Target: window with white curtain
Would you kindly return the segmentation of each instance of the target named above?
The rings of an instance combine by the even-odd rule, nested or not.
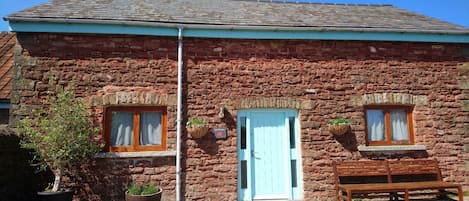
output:
[[[140,151],[153,151],[164,150],[166,146],[166,107],[132,107],[126,106],[128,107],[110,107],[106,109],[105,125],[106,141],[106,146],[110,152]]]
[[[412,114],[412,106],[390,105],[370,105],[365,107],[366,125],[367,136],[366,137],[367,141],[367,145],[390,145],[397,144],[395,145],[409,144],[413,144]]]

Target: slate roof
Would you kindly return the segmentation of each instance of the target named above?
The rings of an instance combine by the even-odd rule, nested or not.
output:
[[[401,32],[455,33],[469,33],[469,29],[387,5],[328,4],[310,3],[292,3],[239,0],[56,0],[7,16],[5,20],[16,21],[21,20],[26,21],[51,20],[69,22],[95,22],[111,24],[152,23],[171,23],[209,25],[231,25],[236,28],[257,26],[261,28],[270,29],[274,27],[281,27],[294,30],[299,29],[368,31],[380,32],[380,31]]]
[[[10,99],[10,95],[12,87],[13,66],[14,64],[14,48],[16,41],[15,34],[6,32],[1,32],[0,35],[0,99]]]

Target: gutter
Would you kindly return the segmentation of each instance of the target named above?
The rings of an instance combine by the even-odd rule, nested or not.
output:
[[[177,28],[183,25],[185,29],[201,29],[224,30],[255,30],[278,31],[304,31],[327,32],[331,31],[336,32],[345,32],[349,31],[354,32],[376,32],[399,33],[421,33],[425,34],[462,35],[469,35],[469,30],[430,30],[408,29],[389,28],[381,27],[376,28],[370,27],[328,27],[300,26],[258,25],[247,25],[225,24],[214,24],[192,23],[175,23],[169,22],[147,21],[133,21],[125,20],[103,19],[75,19],[53,18],[39,18],[25,17],[7,16],[3,18],[5,21],[16,22],[43,22],[54,23],[77,24],[91,24],[114,25],[137,26],[156,27]]]

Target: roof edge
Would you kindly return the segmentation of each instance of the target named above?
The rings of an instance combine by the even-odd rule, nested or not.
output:
[[[370,27],[313,27],[309,26],[305,27],[293,26],[281,26],[259,25],[249,25],[227,24],[205,24],[169,22],[147,21],[133,21],[125,20],[103,19],[84,19],[44,18],[19,17],[13,16],[7,16],[2,19],[11,22],[37,22],[75,24],[88,24],[111,25],[143,26],[156,27],[169,27],[167,28],[182,27],[196,29],[232,30],[236,29],[243,30],[256,30],[279,31],[341,31],[364,32],[385,32],[408,33],[418,33],[441,34],[469,34],[469,30],[429,30],[407,29],[376,28]]]
[[[426,32],[410,32],[382,29],[342,29],[306,27],[283,27],[261,26],[208,25],[204,24],[163,23],[157,22],[134,22],[122,21],[111,23],[105,21],[85,20],[53,21],[36,20],[38,21],[15,20],[10,18],[10,27],[13,32],[38,32],[61,33],[113,34],[141,35],[160,36],[172,36],[177,37],[178,33],[178,28],[184,28],[183,37],[216,38],[251,39],[293,39],[316,40],[350,40],[373,41],[392,41],[415,42],[465,43],[469,43],[469,32],[459,32],[455,33],[441,32],[432,33]]]

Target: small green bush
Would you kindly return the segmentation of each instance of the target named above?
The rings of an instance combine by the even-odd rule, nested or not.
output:
[[[158,192],[158,190],[156,186],[148,185],[150,186],[144,186],[142,191],[141,194],[142,195],[149,195],[154,194]]]
[[[128,193],[131,195],[140,195],[142,191],[142,186],[131,185],[128,189]]]
[[[159,188],[155,186],[151,185],[131,185],[128,189],[128,194],[133,195],[149,195],[157,193],[159,190]]]
[[[344,118],[337,118],[335,119],[331,119],[328,123],[328,125],[339,125],[350,124],[350,121],[348,119]]]
[[[75,98],[73,82],[67,89],[53,85],[54,78],[50,78],[50,88],[55,90],[50,91],[44,103],[47,107],[32,112],[31,116],[26,117],[19,121],[17,129],[18,133],[21,138],[20,144],[22,148],[34,151],[35,158],[39,159],[41,170],[45,170],[48,166],[51,169],[55,176],[54,184],[51,190],[55,192],[61,189],[61,178],[64,170],[73,166],[79,166],[81,163],[91,161],[99,151],[101,146],[99,142],[94,139],[99,135],[99,128],[93,124],[90,114],[90,109],[84,102],[82,98]]]
[[[202,119],[194,118],[196,119],[193,119],[187,122],[187,126],[192,127],[190,126],[206,125],[208,124],[208,122]]]

